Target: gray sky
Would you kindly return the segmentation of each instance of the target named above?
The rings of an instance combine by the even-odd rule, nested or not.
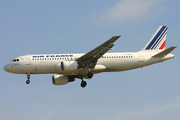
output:
[[[180,9],[179,5],[180,1],[176,0],[96,0],[86,1],[82,0],[76,1],[71,0],[67,1],[62,1],[56,0],[52,1],[44,0],[33,0],[29,1],[19,0],[0,0],[0,53],[1,57],[0,68],[0,119],[7,120],[12,120],[16,119],[21,120],[70,120],[74,119],[85,120],[148,120],[160,119],[167,120],[171,119],[176,120],[180,119],[180,94],[179,51],[180,19],[179,13]],[[4,71],[3,67],[13,59],[19,56],[29,54],[50,54],[73,53],[84,53],[88,52],[110,38],[115,35],[123,35],[115,43],[114,50],[109,52],[131,52],[141,50],[148,41],[155,31],[160,25],[165,25],[169,26],[166,47],[175,46],[179,46],[172,52],[175,56],[175,58],[164,62],[142,68],[123,72],[107,73],[101,73],[94,76],[91,80],[87,80],[88,85],[84,89],[80,87],[81,80],[78,79],[74,82],[61,86],[53,86],[51,78],[54,74],[47,74],[31,75],[31,83],[27,86],[25,82],[27,79],[26,75],[11,74]]]

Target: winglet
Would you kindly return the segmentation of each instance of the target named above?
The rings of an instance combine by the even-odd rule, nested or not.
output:
[[[153,56],[154,57],[163,57],[167,55],[178,46],[173,46],[169,48]]]

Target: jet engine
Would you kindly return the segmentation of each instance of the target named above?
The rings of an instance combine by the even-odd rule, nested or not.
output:
[[[55,75],[53,76],[52,77],[52,81],[54,85],[63,85],[69,83],[67,82],[71,82],[75,80],[75,78],[72,78],[68,76],[64,75]]]

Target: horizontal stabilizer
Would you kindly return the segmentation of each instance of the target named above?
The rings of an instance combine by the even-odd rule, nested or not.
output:
[[[174,46],[172,47],[171,47],[153,56],[154,57],[163,57],[167,55],[178,46]]]

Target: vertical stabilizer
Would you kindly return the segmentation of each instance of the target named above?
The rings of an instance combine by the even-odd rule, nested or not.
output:
[[[164,50],[165,46],[167,33],[168,27],[169,26],[159,26],[155,33],[153,35],[145,46],[142,50]]]

